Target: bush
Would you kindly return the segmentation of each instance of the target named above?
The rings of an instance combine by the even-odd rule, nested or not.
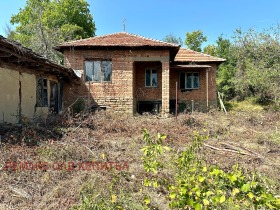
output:
[[[246,209],[251,208],[258,209],[263,208],[276,209],[280,209],[280,199],[275,197],[270,191],[270,189],[266,188],[256,174],[251,174],[251,176],[246,176],[238,167],[238,165],[234,166],[232,170],[228,172],[222,170],[215,166],[205,166],[200,160],[197,155],[204,140],[208,139],[208,135],[201,135],[197,132],[195,132],[193,138],[193,143],[185,150],[179,153],[174,159],[172,165],[174,165],[176,173],[171,181],[163,185],[169,192],[170,203],[169,205],[171,209],[184,209],[188,206],[197,210],[205,208],[217,209]],[[144,154],[144,167],[147,172],[152,171],[156,174],[158,169],[165,167],[158,160],[158,156],[163,154],[162,138],[163,140],[166,135],[159,134],[156,140],[151,139],[148,132],[144,129],[144,139],[147,145],[142,150]],[[149,186],[158,187],[157,181],[144,179],[144,186]],[[150,198],[145,199],[146,204],[151,203]]]

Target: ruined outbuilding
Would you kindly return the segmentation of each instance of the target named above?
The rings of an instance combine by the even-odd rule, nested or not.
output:
[[[13,41],[7,39],[0,35],[0,118],[0,122],[18,123],[23,118],[45,117],[50,113],[59,113],[67,103],[64,99],[64,97],[70,90],[73,85],[73,81],[78,79],[72,69],[56,64]]]

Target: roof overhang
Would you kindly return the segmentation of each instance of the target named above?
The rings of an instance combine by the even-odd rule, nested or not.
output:
[[[225,59],[213,56],[203,53],[195,51],[185,48],[180,48],[180,49],[175,58],[174,61],[177,64],[182,63],[182,64],[187,62],[192,63],[211,63],[215,63],[219,64],[226,61]]]
[[[0,61],[9,65],[11,64],[14,65],[25,67],[27,69],[31,72],[35,73],[40,72],[50,73],[59,77],[66,78],[78,79],[74,72],[71,68],[67,68],[61,65],[55,63],[49,60],[34,52],[30,49],[22,46],[18,43],[7,39],[4,37],[0,35]]]
[[[84,46],[78,46],[72,45],[74,46],[68,45],[70,46],[57,46],[53,48],[58,51],[64,53],[62,52],[66,49],[73,49],[92,50],[120,50],[129,49],[127,50],[134,49],[140,50],[145,49],[149,49],[156,50],[154,49],[163,50],[161,49],[175,50],[176,52],[176,54],[179,50],[180,46],[176,47],[172,46],[173,47],[167,46],[152,46],[146,45],[140,46],[134,45],[136,46],[132,46],[122,45],[124,46],[118,45],[104,45]]]
[[[190,64],[188,65],[171,65],[170,68],[177,69],[195,69],[193,68],[202,69],[207,69],[212,67],[209,65],[202,65]]]
[[[94,50],[169,50],[170,54],[170,61],[174,61],[175,57],[178,52],[180,48],[180,46],[176,47],[177,46],[151,46],[147,45],[143,46],[122,46],[114,45],[112,46],[60,46],[54,47],[54,49],[62,53],[66,50],[68,49],[71,50]]]

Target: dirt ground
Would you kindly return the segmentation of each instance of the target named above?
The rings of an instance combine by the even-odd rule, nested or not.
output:
[[[174,116],[166,118],[150,115],[136,116],[132,117],[115,115],[108,112],[101,111],[90,116],[74,118],[67,116],[35,122],[25,122],[21,125],[0,124],[1,142],[0,151],[0,209],[69,209],[74,205],[80,203],[81,197],[87,193],[91,195],[93,202],[100,202],[106,199],[112,199],[114,194],[120,200],[124,209],[143,209],[142,205],[145,193],[155,198],[153,205],[158,206],[162,209],[168,209],[168,202],[164,190],[153,190],[145,192],[143,186],[143,178],[145,173],[141,159],[141,149],[144,145],[141,129],[146,128],[152,136],[161,133],[167,134],[167,138],[164,143],[178,152],[189,145],[194,130],[208,134],[209,139],[205,141],[200,155],[206,164],[217,165],[226,170],[237,164],[247,173],[256,172],[266,180],[266,184],[275,194],[280,194],[280,113],[264,111],[245,112],[239,111],[226,114],[219,112],[185,114],[179,115],[177,121]],[[94,169],[90,166],[82,165],[86,162],[93,162],[108,163],[121,170]],[[166,153],[165,164],[168,165],[170,157]],[[72,168],[59,168],[62,163]],[[46,163],[49,167],[42,167],[41,163]],[[29,166],[33,163],[33,168]]]

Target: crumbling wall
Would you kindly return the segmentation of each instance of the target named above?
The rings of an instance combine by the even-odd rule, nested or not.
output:
[[[49,112],[49,107],[36,107],[36,94],[37,76],[42,76],[48,79],[48,101],[50,97],[50,86],[49,84],[50,80],[57,81],[57,79],[55,76],[47,75],[41,75],[38,71],[37,75],[29,73],[28,69],[25,73],[24,67],[19,67],[4,65],[3,64],[0,68],[0,122],[18,123],[22,117],[30,118],[39,117],[46,117]]]

